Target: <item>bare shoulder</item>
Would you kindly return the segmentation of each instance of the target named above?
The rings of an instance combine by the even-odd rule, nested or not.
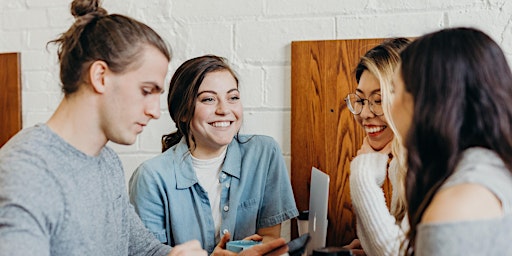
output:
[[[503,215],[503,212],[500,200],[489,190],[485,187],[478,184],[467,183],[458,185],[438,191],[430,204],[427,208],[422,218],[422,223],[444,222],[451,221],[464,221],[495,218]]]

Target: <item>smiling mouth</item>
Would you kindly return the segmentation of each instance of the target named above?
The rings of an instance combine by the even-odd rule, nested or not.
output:
[[[375,133],[383,131],[386,127],[387,126],[374,126],[370,127],[365,127],[365,130],[366,132],[372,134],[370,133]]]
[[[222,128],[227,127],[231,125],[231,122],[227,121],[223,121],[225,122],[214,122],[209,124],[213,126],[213,127],[217,127]]]

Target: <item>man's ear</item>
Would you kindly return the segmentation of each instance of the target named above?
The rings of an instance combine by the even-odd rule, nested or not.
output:
[[[92,63],[89,69],[89,78],[91,82],[91,86],[94,91],[98,93],[104,93],[106,88],[105,87],[105,76],[108,70],[108,66],[106,62],[98,60]]]

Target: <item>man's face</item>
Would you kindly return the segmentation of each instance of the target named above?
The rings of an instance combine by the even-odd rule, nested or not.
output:
[[[158,119],[160,116],[160,97],[163,91],[165,78],[169,62],[165,56],[158,50],[151,46],[146,46],[141,49],[143,52],[139,61],[136,66],[123,73],[117,74],[107,69],[105,76],[105,84],[106,88],[105,95],[102,99],[102,112],[100,115],[100,128],[105,135],[107,140],[120,144],[128,145],[132,144],[136,141],[136,137],[148,123],[152,119]]]

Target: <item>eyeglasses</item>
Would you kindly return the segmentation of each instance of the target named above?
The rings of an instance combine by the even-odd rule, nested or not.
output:
[[[377,116],[379,116],[383,115],[383,112],[381,96],[379,93],[374,93],[369,96],[368,99],[365,99],[360,97],[356,94],[351,93],[347,95],[345,99],[344,99],[351,113],[355,115],[359,115],[362,111],[366,101],[368,102],[370,111]]]

